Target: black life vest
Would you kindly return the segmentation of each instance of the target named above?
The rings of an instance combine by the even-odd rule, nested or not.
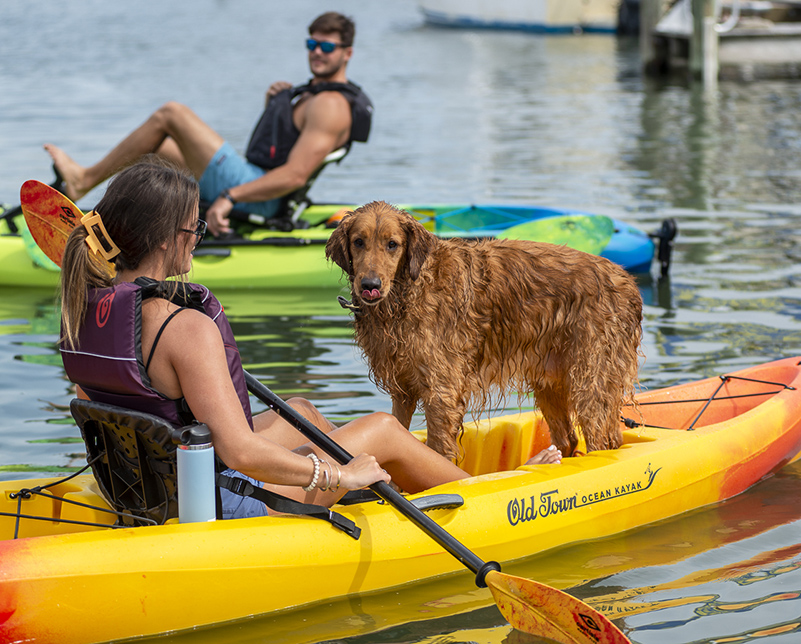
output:
[[[181,306],[195,309],[205,313],[216,323],[223,339],[230,374],[247,419],[252,427],[250,402],[239,353],[231,328],[220,303],[206,287],[197,284],[160,282],[147,278],[139,278],[133,283],[123,283],[112,287],[90,291],[86,315],[78,337],[78,347],[72,350],[63,344],[60,348],[65,370],[71,381],[81,386],[91,400],[159,416],[177,427],[191,423],[194,417],[183,398],[176,400],[168,398],[153,388],[145,368],[141,346],[142,302],[149,297],[163,297]]]
[[[292,148],[300,137],[300,132],[295,126],[293,120],[293,108],[303,94],[317,94],[324,91],[339,91],[348,101],[351,107],[352,122],[349,140],[345,147],[349,148],[353,141],[366,142],[369,136],[373,109],[371,101],[358,85],[349,81],[345,83],[331,83],[327,82],[314,84],[310,83],[285,90],[272,97],[254,129],[247,147],[246,156],[248,161],[266,170],[272,169],[285,164]]]

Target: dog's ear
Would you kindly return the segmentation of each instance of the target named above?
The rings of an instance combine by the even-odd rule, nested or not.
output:
[[[410,214],[403,225],[407,241],[407,265],[411,279],[416,280],[419,276],[420,272],[425,261],[429,254],[433,249],[437,241],[435,236],[427,230],[416,220]]]
[[[352,276],[352,265],[349,247],[349,231],[352,221],[353,212],[348,212],[333,231],[326,244],[325,251],[327,260],[333,261],[337,265],[350,276]]]

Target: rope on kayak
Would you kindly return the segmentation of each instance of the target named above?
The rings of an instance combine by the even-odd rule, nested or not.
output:
[[[720,375],[721,383],[708,398],[644,402],[638,403],[640,406],[680,404],[701,402],[705,403],[701,410],[685,431],[694,431],[696,424],[712,402],[717,401],[730,400],[779,394],[783,390],[795,390],[795,387],[778,382],[762,380],[733,375]],[[778,390],[755,393],[732,395],[717,397],[718,392],[731,380],[738,380],[774,386],[783,388]],[[622,422],[629,428],[643,427],[645,424],[626,417],[621,417]],[[650,425],[646,425],[659,429],[678,429]]]
[[[0,516],[16,517],[13,540],[18,538],[20,523],[21,519],[56,522],[93,527],[112,528],[127,527],[122,525],[73,520],[60,518],[56,519],[52,516],[42,516],[22,514],[22,500],[29,500],[35,495],[65,503],[94,510],[122,518],[126,517],[136,519],[153,525],[157,525],[156,521],[107,508],[84,503],[48,493],[43,490],[56,485],[60,485],[83,473],[96,461],[99,456],[89,461],[84,467],[68,476],[57,479],[49,483],[31,488],[23,488],[8,495],[10,499],[17,499],[17,513],[5,512],[0,512]]]

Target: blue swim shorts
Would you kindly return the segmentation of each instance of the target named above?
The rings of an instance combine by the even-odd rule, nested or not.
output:
[[[225,142],[215,154],[209,163],[199,181],[201,199],[212,203],[224,189],[229,189],[261,177],[266,172],[261,168],[248,162],[238,154],[229,143]],[[235,208],[267,217],[275,216],[279,208],[280,198],[268,201],[247,203],[243,202],[238,203]]]
[[[268,509],[266,505],[257,499],[238,495],[224,488],[219,488],[222,506],[223,519],[233,519],[257,517],[268,515]],[[234,478],[241,478],[250,482],[257,487],[262,487],[262,483],[237,471],[229,468],[221,474]]]

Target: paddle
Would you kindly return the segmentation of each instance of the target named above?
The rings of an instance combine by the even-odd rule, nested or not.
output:
[[[22,239],[25,251],[36,266],[52,271],[58,271],[60,266],[44,253],[37,240],[33,238],[26,221],[18,222],[13,221],[16,217],[24,212],[22,204],[4,211],[0,215],[0,220],[6,219],[10,232],[19,234]],[[55,181],[48,186],[39,182],[33,182],[36,186],[30,185],[27,189],[24,183],[21,193],[31,191],[30,199],[35,199],[33,192],[43,192],[47,189],[57,194],[56,186],[64,185],[58,172]],[[76,212],[82,214],[79,209],[70,203],[71,208]]]
[[[20,189],[20,201],[28,229],[37,245],[51,261],[60,267],[67,239],[75,226],[79,223],[84,213],[65,196],[53,187],[36,180],[27,180]]]
[[[498,238],[533,240],[567,246],[588,253],[596,255],[600,254],[609,243],[614,232],[614,222],[608,217],[601,215],[595,215],[574,214],[549,217],[545,217],[513,226],[498,234]]]
[[[4,210],[0,205],[0,221],[7,220],[7,224],[11,233],[18,233],[16,222],[12,221],[19,215],[23,213],[21,204]],[[63,179],[54,164],[53,168],[55,175],[55,180],[49,185],[59,191],[64,185]]]
[[[538,582],[501,573],[498,562],[485,562],[387,484],[380,482],[370,486],[378,495],[404,515],[474,573],[478,587],[489,587],[502,615],[516,629],[565,644],[625,644],[630,642],[615,625],[600,613],[568,594]],[[25,217],[34,237],[51,259],[60,264],[67,236],[76,223],[80,212],[67,198],[41,182],[25,182],[21,194]],[[245,372],[248,389],[258,398],[300,431],[308,439],[343,465],[352,459],[351,455],[250,374]]]
[[[378,482],[369,487],[414,523],[476,575],[476,585],[489,588],[504,618],[516,629],[567,644],[591,643],[625,643],[629,641],[617,627],[603,615],[569,594],[534,581],[501,573],[498,562],[484,562],[476,555],[386,483]],[[353,458],[350,454],[249,373],[245,372],[248,389],[259,399],[295,427],[310,441],[342,464],[348,463]]]

